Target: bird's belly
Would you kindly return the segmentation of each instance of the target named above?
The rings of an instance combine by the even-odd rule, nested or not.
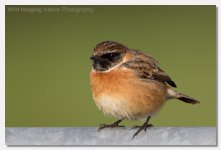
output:
[[[133,119],[134,114],[133,116],[131,109],[130,111],[130,106],[128,100],[127,100],[120,98],[116,98],[109,95],[103,95],[95,99],[95,102],[97,106],[100,110],[104,112],[105,116],[106,115],[120,119]]]
[[[97,74],[91,73],[91,85],[93,93],[93,96],[95,103],[99,109],[103,111],[106,115],[121,119],[137,120],[138,119],[145,118],[150,115],[156,112],[163,104],[165,100],[165,89],[161,85],[151,81],[147,82],[137,80],[135,76],[129,72],[125,72],[121,71],[122,72],[114,72],[107,74]]]

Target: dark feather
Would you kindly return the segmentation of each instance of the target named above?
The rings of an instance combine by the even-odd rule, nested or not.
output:
[[[158,81],[162,83],[166,84],[166,83],[173,87],[177,87],[174,81],[158,66],[159,64],[154,58],[148,55],[146,55],[141,52],[137,50],[131,50],[131,52],[134,56],[134,59],[133,59],[122,64],[125,67],[130,69],[134,71],[135,75],[136,73],[138,77],[142,79],[149,79]]]
[[[165,74],[159,73],[154,73],[153,75],[155,80],[157,80],[161,82],[166,83],[173,87],[177,87],[174,81],[172,81],[170,77],[164,73]]]
[[[199,104],[200,102],[190,97],[185,95],[180,95],[182,96],[178,97],[178,99],[186,103],[195,104]]]

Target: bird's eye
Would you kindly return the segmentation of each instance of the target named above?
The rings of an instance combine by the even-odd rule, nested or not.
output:
[[[119,58],[120,57],[120,53],[114,52],[110,53],[107,53],[102,55],[102,58],[105,58],[109,60],[115,60]]]

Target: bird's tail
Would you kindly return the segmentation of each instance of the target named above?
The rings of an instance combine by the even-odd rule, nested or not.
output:
[[[169,89],[167,90],[168,98],[168,99],[172,99],[175,98],[182,101],[186,103],[194,104],[198,104],[201,103],[197,100],[193,98],[183,94],[175,91],[171,89]]]
[[[184,102],[192,104],[199,104],[200,102],[199,101],[195,99],[180,93],[178,95],[180,96],[176,98]]]

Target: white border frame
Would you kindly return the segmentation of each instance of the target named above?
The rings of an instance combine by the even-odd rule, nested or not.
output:
[[[221,0],[145,0],[117,0],[4,0],[0,0],[0,43],[0,99],[0,148],[1,150],[14,148],[23,150],[26,149],[34,149],[38,148],[43,149],[57,149],[62,150],[65,148],[71,149],[76,148],[91,149],[104,148],[102,147],[33,147],[35,146],[29,147],[7,147],[5,144],[5,5],[215,5],[218,7],[217,20],[217,70],[217,81],[218,81],[217,88],[217,101],[219,101],[219,96],[221,92],[220,88],[218,88],[218,85],[220,85],[220,76],[221,74],[220,69],[220,65],[221,61],[219,59],[221,54],[218,46],[220,43],[219,37],[220,33],[220,12]],[[142,149],[146,148],[161,149],[163,150],[168,149],[172,149],[176,148],[183,149],[202,149],[217,148],[215,149],[221,148],[220,143],[220,130],[221,129],[217,130],[218,134],[218,147],[138,147],[136,148]],[[217,115],[220,116],[221,109],[220,108],[221,102],[217,102]],[[135,149],[136,147],[119,147],[122,149]],[[217,116],[217,127],[219,128],[221,123]],[[105,149],[109,149],[114,147],[105,147]]]

